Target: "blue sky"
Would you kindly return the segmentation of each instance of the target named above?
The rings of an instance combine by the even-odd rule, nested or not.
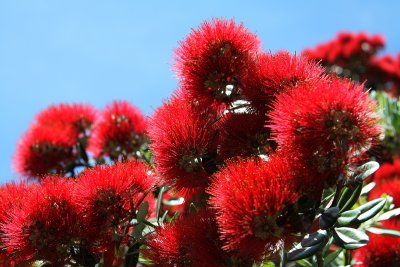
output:
[[[17,178],[10,165],[17,141],[27,128],[34,115],[51,104],[63,102],[77,102],[90,103],[99,108],[114,100],[127,100],[139,107],[145,114],[150,115],[177,86],[177,82],[171,69],[173,50],[186,35],[203,21],[214,17],[235,19],[260,36],[265,50],[275,51],[284,49],[295,52],[330,39],[340,30],[361,31],[384,34],[387,42],[387,53],[400,53],[400,35],[396,26],[400,1],[351,1],[338,0],[334,1],[218,1],[214,0],[192,1],[156,1],[46,0],[2,0],[0,4],[0,120],[2,124],[0,132],[0,183]]]

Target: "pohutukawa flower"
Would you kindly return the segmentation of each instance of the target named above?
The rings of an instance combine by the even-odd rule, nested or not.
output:
[[[260,43],[258,38],[253,34],[247,31],[242,24],[236,25],[233,20],[223,20],[217,19],[210,22],[206,22],[198,29],[192,32],[176,51],[176,71],[181,80],[181,87],[187,92],[191,99],[194,99],[205,105],[215,104],[218,105],[222,103],[229,104],[233,101],[238,98],[242,91],[242,81],[248,74],[249,66],[253,64],[256,54],[260,52]]]
[[[289,162],[280,156],[272,155],[267,163],[256,160],[245,160],[228,163],[224,169],[217,173],[208,191],[211,196],[209,203],[215,209],[217,216],[217,221],[222,238],[225,242],[224,248],[234,253],[240,257],[259,261],[265,256],[272,254],[284,246],[290,247],[296,239],[292,235],[291,226],[285,214],[285,209],[298,200],[299,196],[295,187],[296,182],[292,176],[292,171]]]
[[[177,189],[188,189],[198,187],[205,187],[209,181],[210,172],[213,172],[215,168],[214,160],[216,151],[216,133],[212,126],[213,119],[207,110],[201,110],[193,107],[189,101],[179,95],[177,95],[154,112],[149,129],[149,137],[152,142],[151,146],[158,172],[166,184],[171,185]]]
[[[73,164],[76,159],[76,153],[74,152],[76,141],[75,132],[70,128],[59,128],[59,127],[50,129],[45,127],[34,125],[27,131],[18,144],[14,159],[14,167],[17,172],[25,176],[32,177],[41,177],[48,174],[64,173],[68,170],[70,165]]]
[[[363,86],[355,84],[349,81],[332,78],[329,82],[315,84],[311,86],[303,86],[290,89],[278,96],[272,111],[269,115],[271,119],[270,125],[274,139],[283,150],[295,149],[297,154],[304,156],[303,160],[314,162],[313,168],[322,173],[333,173],[333,181],[328,181],[328,183],[336,182],[337,176],[356,154],[361,155],[375,143],[381,132],[378,122],[378,118],[375,112],[376,104],[368,99],[368,94],[363,91]]]
[[[77,135],[84,135],[86,130],[90,129],[91,126],[95,120],[96,116],[96,111],[92,106],[83,104],[60,104],[58,105],[53,105],[48,108],[37,115],[35,119],[38,125],[47,127],[52,128],[66,127],[71,128],[75,131]]]
[[[140,204],[142,204],[137,202],[154,187],[155,181],[152,177],[148,167],[141,162],[131,161],[132,162],[118,163],[112,166],[99,166],[95,168],[84,171],[78,178],[78,182],[75,191],[75,197],[81,211],[85,216],[86,224],[96,229],[96,234],[94,242],[96,242],[103,247],[107,246],[112,239],[112,230],[117,228],[124,221],[133,217]]]
[[[393,203],[396,207],[400,207],[400,180],[398,179],[392,179],[394,180],[380,181],[378,180],[376,185],[370,193],[368,197],[369,201],[370,200],[376,199],[383,196],[384,195],[388,195],[392,197],[393,199]]]
[[[381,235],[373,234],[369,234],[370,239],[368,245],[359,249],[354,252],[354,256],[356,263],[354,266],[361,267],[378,267],[397,266],[400,261],[400,240],[399,238]],[[398,224],[397,226],[394,230],[399,230]]]
[[[394,180],[399,180],[400,176],[400,161],[398,160],[394,160],[393,164],[386,163],[381,165],[379,169],[375,172],[374,176],[374,180],[378,185],[382,183],[387,182]]]
[[[259,56],[252,72],[252,75],[249,75],[245,81],[246,90],[243,90],[243,94],[251,101],[254,106],[263,111],[271,107],[270,106],[271,102],[275,100],[276,95],[288,88],[313,84],[317,83],[325,79],[324,70],[322,67],[302,56],[293,56],[287,52],[279,52],[275,54],[266,53]]]
[[[219,125],[220,131],[218,146],[218,153],[225,159],[237,157],[242,157],[257,156],[262,154],[266,155],[275,149],[276,145],[270,140],[270,133],[269,129],[265,127],[265,125],[267,118],[264,114],[250,113],[227,113],[222,119]]]
[[[220,241],[216,223],[211,212],[203,210],[195,214],[184,216],[172,224],[166,225],[162,228],[157,229],[155,233],[147,240],[146,244],[151,248],[144,252],[146,257],[150,259],[154,264],[154,266],[173,266],[182,267],[186,266],[201,267],[206,267],[240,266],[240,260],[234,258],[229,254],[222,250],[222,242]]]
[[[41,186],[30,192],[20,209],[13,209],[6,221],[2,226],[4,233],[4,239],[5,245],[10,256],[18,261],[39,259],[49,261],[56,265],[64,263],[69,254],[69,249],[74,246],[84,245],[85,241],[86,231],[83,231],[77,207],[71,194],[73,183],[59,177],[47,178],[42,182]]]
[[[144,135],[146,130],[146,120],[142,114],[138,109],[127,102],[121,101],[123,102],[113,102],[111,105],[107,106],[100,116],[93,129],[92,137],[89,141],[89,150],[97,157],[108,156],[113,159],[118,159],[122,154],[125,158],[130,155],[134,157],[145,141]]]

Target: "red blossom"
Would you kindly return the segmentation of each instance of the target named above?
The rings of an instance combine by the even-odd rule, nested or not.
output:
[[[66,127],[71,128],[75,131],[77,135],[82,134],[89,129],[95,120],[96,116],[96,111],[92,106],[84,104],[59,104],[57,105],[53,105],[49,107],[45,110],[40,113],[36,116],[35,120],[38,125],[50,128],[62,128]]]
[[[248,74],[249,67],[253,64],[256,54],[260,52],[260,43],[258,38],[253,34],[247,31],[242,24],[236,25],[233,20],[224,20],[216,19],[210,22],[206,22],[201,25],[199,29],[193,31],[176,51],[176,64],[175,68],[181,81],[181,86],[188,94],[190,98],[198,101],[206,106],[223,104],[228,105],[233,101],[237,99],[242,92],[242,81]]]
[[[216,149],[215,143],[216,133],[212,126],[213,120],[208,111],[193,107],[189,101],[181,95],[175,95],[171,100],[155,111],[149,127],[149,137],[152,142],[151,147],[157,169],[165,183],[179,190],[184,189],[192,189],[198,187],[204,187],[208,184],[210,168],[213,168],[212,160],[215,157]]]
[[[381,165],[374,175],[374,182],[380,184],[387,181],[396,180],[400,178],[400,161],[398,160],[394,160],[393,164],[386,163]]]
[[[370,239],[368,245],[359,249],[354,252],[354,258],[357,263],[353,266],[362,267],[380,267],[397,266],[400,261],[400,239],[396,237],[387,236],[374,234],[369,234]],[[392,228],[394,227],[386,224],[385,228]],[[394,229],[399,230],[398,224]]]
[[[104,111],[100,115],[93,128],[92,135],[90,139],[89,150],[93,153],[95,157],[109,156],[113,159],[118,159],[119,155],[124,155],[125,159],[129,154],[136,153],[144,142],[144,134],[146,130],[147,123],[146,120],[142,114],[138,109],[127,102],[123,101],[119,102],[114,102],[110,105],[106,107]]]
[[[368,94],[363,91],[363,86],[355,84],[349,81],[332,78],[329,82],[319,83],[312,86],[296,87],[279,95],[270,114],[271,120],[270,125],[273,137],[281,148],[286,151],[293,151],[302,158],[303,162],[313,162],[312,168],[321,173],[332,174],[330,178],[334,181],[325,181],[329,184],[335,181],[346,165],[354,160],[357,153],[362,154],[374,144],[380,134],[381,130],[378,124],[379,119],[375,113],[376,104],[368,99]]]
[[[275,148],[275,144],[270,139],[270,130],[264,126],[266,123],[267,118],[264,114],[250,113],[228,113],[223,117],[219,123],[220,132],[218,144],[218,153],[223,159],[227,159],[237,157],[257,156],[261,154],[269,154]]]
[[[254,106],[263,111],[271,107],[270,106],[271,102],[275,100],[275,96],[289,87],[299,86],[303,86],[307,84],[313,84],[319,82],[325,78],[324,73],[326,72],[322,67],[303,56],[292,56],[290,53],[282,51],[275,54],[267,53],[260,55],[251,76],[250,76],[245,80],[246,90],[243,90],[243,94],[251,101]]]
[[[59,177],[46,178],[42,182],[41,187],[37,187],[29,193],[27,197],[19,209],[14,209],[8,215],[5,223],[1,225],[4,232],[4,241],[8,254],[18,261],[45,260],[50,261],[54,264],[59,264],[63,263],[69,253],[69,249],[73,246],[79,246],[85,243],[86,230],[84,232],[80,220],[80,216],[76,205],[71,194],[73,183]]]
[[[233,252],[241,257],[257,261],[261,260],[264,256],[276,252],[283,243],[288,247],[292,246],[293,239],[291,235],[290,225],[283,214],[285,208],[297,201],[299,196],[295,188],[296,182],[289,162],[282,157],[274,155],[266,162],[254,160],[245,160],[228,163],[224,169],[217,173],[208,191],[211,196],[209,203],[215,209],[217,216],[217,221],[222,238],[225,242],[224,249]]]
[[[142,163],[137,161],[120,163],[110,166],[99,166],[93,169],[89,169],[83,172],[78,178],[78,182],[75,189],[75,197],[81,213],[85,215],[85,223],[97,230],[93,242],[104,248],[108,246],[112,240],[112,230],[117,229],[120,224],[133,217],[140,203],[137,203],[142,197],[144,193],[149,193],[155,183],[148,167]]]
[[[175,222],[158,229],[146,242],[150,249],[145,251],[145,256],[149,258],[154,264],[154,266],[173,266],[182,267],[186,266],[201,267],[214,267],[233,266],[235,259],[222,250],[222,243],[219,239],[218,228],[211,212],[202,210],[195,214],[185,216],[179,219]],[[240,260],[236,259],[237,265]]]
[[[71,128],[55,128],[49,129],[41,126],[33,125],[21,139],[18,144],[14,159],[14,167],[17,172],[25,176],[32,177],[41,177],[48,174],[65,173],[76,159],[76,151],[74,151],[76,143],[76,138],[74,132]]]

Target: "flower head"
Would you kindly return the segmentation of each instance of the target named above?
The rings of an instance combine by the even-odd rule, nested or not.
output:
[[[31,191],[19,209],[13,209],[8,216],[6,220],[2,225],[4,232],[4,242],[8,253],[14,258],[18,260],[47,260],[54,264],[59,263],[63,263],[68,256],[70,247],[82,245],[85,243],[84,239],[86,231],[83,231],[77,207],[71,194],[73,183],[59,177],[52,177],[43,180],[41,186]]]
[[[264,112],[269,109],[271,104],[275,99],[277,94],[291,87],[303,86],[317,83],[325,79],[324,72],[324,68],[302,56],[293,56],[287,52],[283,51],[275,54],[267,53],[260,55],[257,60],[251,75],[245,80],[246,90],[243,90],[243,94],[248,98],[255,107]]]
[[[80,210],[85,216],[85,222],[97,231],[94,242],[100,241],[102,247],[106,246],[112,239],[111,235],[113,228],[116,228],[130,216],[133,216],[141,203],[137,203],[141,198],[153,188],[155,181],[150,175],[148,167],[141,162],[131,161],[132,162],[118,163],[112,166],[99,166],[95,168],[84,171],[78,178],[75,190],[75,198]]]
[[[23,137],[18,144],[14,159],[14,167],[17,172],[25,176],[32,177],[42,177],[48,174],[54,174],[66,172],[71,164],[73,164],[76,159],[76,150],[75,152],[76,138],[74,132],[71,128],[50,128],[33,125]]]
[[[217,216],[217,221],[222,238],[225,242],[224,249],[233,252],[241,257],[258,261],[264,256],[275,252],[285,240],[285,245],[290,246],[294,240],[291,235],[290,224],[284,214],[285,208],[297,201],[299,197],[295,187],[296,183],[289,162],[280,156],[272,155],[268,162],[253,160],[245,160],[228,163],[226,167],[215,175],[213,182],[208,191],[211,196],[209,203],[215,209]]]
[[[202,209],[199,213],[184,216],[172,224],[167,225],[162,228],[157,229],[156,233],[149,238],[146,243],[151,249],[145,251],[145,255],[153,262],[155,266],[174,266],[181,267],[185,266],[202,267],[233,266],[233,258],[227,253],[222,250],[222,242],[220,241],[216,223],[211,212]]]
[[[376,108],[375,103],[368,99],[368,94],[363,91],[363,86],[354,84],[348,81],[333,78],[328,82],[319,83],[312,86],[297,87],[286,91],[278,96],[270,114],[271,120],[270,126],[272,130],[273,138],[283,150],[295,150],[298,155],[302,156],[303,160],[313,162],[312,168],[321,173],[330,173],[334,180],[327,183],[335,182],[344,167],[354,159],[356,154],[361,155],[375,143],[381,131],[378,125],[379,120],[375,112]]]
[[[75,131],[77,136],[85,133],[85,131],[89,129],[95,120],[96,116],[96,112],[94,108],[90,105],[78,104],[60,104],[56,105],[52,105],[45,110],[40,113],[36,116],[35,120],[37,124],[43,127],[54,128],[62,128],[66,127],[71,128]]]
[[[127,156],[127,155],[131,154],[135,155],[145,141],[144,135],[146,130],[146,120],[142,114],[138,109],[127,102],[113,102],[111,105],[107,106],[100,116],[93,129],[92,137],[90,139],[89,151],[93,152],[95,157],[108,156],[116,160],[121,155]]]
[[[188,99],[179,95],[175,95],[171,100],[155,111],[150,124],[149,130],[149,137],[152,142],[151,146],[155,161],[156,167],[165,183],[174,187],[179,190],[200,187],[204,187],[208,184],[210,173],[214,168],[212,162],[215,156],[216,150],[215,139],[216,133],[212,126],[212,118],[207,110],[201,110],[191,105]]]
[[[355,251],[354,256],[356,262],[355,266],[360,267],[371,267],[369,266],[379,267],[396,266],[400,261],[400,240],[399,238],[381,235],[373,234],[369,234],[370,239],[368,245],[359,249]],[[399,230],[398,225],[396,230]]]
[[[176,70],[181,81],[182,88],[189,94],[190,98],[195,99],[206,106],[223,104],[228,105],[239,97],[242,91],[242,81],[248,74],[249,67],[253,62],[256,55],[260,50],[260,43],[257,37],[253,34],[247,31],[242,24],[236,25],[233,20],[224,20],[216,19],[210,22],[206,22],[201,25],[199,29],[193,31],[176,51]]]

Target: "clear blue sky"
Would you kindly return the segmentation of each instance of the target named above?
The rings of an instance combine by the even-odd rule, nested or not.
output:
[[[1,0],[0,5],[0,119],[1,123],[0,138],[0,183],[17,178],[10,166],[16,143],[28,126],[34,115],[51,104],[63,102],[79,102],[90,103],[99,108],[114,100],[129,100],[149,116],[176,87],[177,83],[171,68],[173,50],[186,35],[203,21],[214,17],[233,18],[258,34],[262,41],[264,49],[273,51],[284,49],[294,52],[330,39],[339,31],[344,30],[381,33],[387,38],[387,53],[400,53],[400,41],[398,13],[400,9],[400,1],[313,1],[218,1],[214,0],[192,1],[154,1],[46,0]]]

